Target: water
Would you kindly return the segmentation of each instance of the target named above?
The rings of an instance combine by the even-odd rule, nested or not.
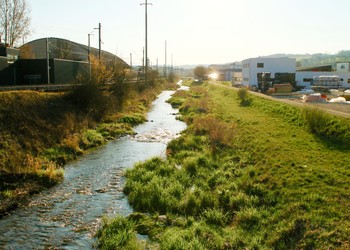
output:
[[[166,143],[187,127],[183,122],[177,121],[174,114],[178,111],[165,102],[175,92],[171,91],[164,91],[153,104],[152,110],[148,114],[148,122],[135,128],[136,136],[132,137],[127,137],[111,142],[88,155],[84,156],[78,161],[66,166],[65,171],[65,178],[63,183],[34,197],[28,206],[19,209],[10,215],[0,220],[0,249],[92,249],[97,242],[93,237],[100,224],[101,216],[105,214],[112,216],[118,214],[129,215],[132,211],[122,190],[124,182],[122,175],[124,170],[131,167],[136,163],[157,156],[165,157]]]

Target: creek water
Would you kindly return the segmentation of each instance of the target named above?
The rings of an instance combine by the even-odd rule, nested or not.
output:
[[[118,214],[127,215],[131,213],[132,209],[122,191],[124,180],[122,173],[136,163],[157,156],[165,157],[166,144],[186,128],[186,124],[176,119],[177,110],[173,109],[166,101],[175,91],[163,91],[153,103],[152,109],[148,114],[148,122],[135,127],[136,136],[126,137],[110,142],[89,154],[70,164],[65,167],[65,179],[62,183],[32,198],[28,206],[20,208],[0,221],[0,249],[95,249],[96,241],[94,235],[100,225],[102,215],[114,216]]]

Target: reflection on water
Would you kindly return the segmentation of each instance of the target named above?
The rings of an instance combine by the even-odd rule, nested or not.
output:
[[[68,165],[65,170],[65,179],[63,183],[34,197],[28,206],[17,210],[11,215],[0,220],[0,249],[93,249],[94,240],[93,236],[99,226],[102,214],[114,215],[119,214],[126,215],[133,212],[122,192],[124,179],[121,175],[125,169],[133,166],[136,162],[143,161],[154,156],[165,156],[166,143],[187,127],[184,123],[176,120],[174,113],[178,112],[165,102],[170,97],[173,91],[164,91],[153,104],[153,108],[148,115],[148,122],[135,128],[136,136],[123,138],[119,140],[111,142],[88,155],[84,156],[78,161]]]

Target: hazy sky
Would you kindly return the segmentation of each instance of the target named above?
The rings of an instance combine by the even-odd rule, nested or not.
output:
[[[350,50],[350,33],[349,20],[350,0],[344,0],[167,0],[147,0],[153,5],[148,7],[148,55],[152,64],[164,65],[165,57],[165,41],[167,41],[168,57],[168,64],[171,64],[171,54],[175,65],[225,63],[242,60],[248,58],[280,53],[336,53],[341,50]],[[32,34],[29,40],[45,37],[60,37],[84,44],[88,44],[88,33],[92,32],[96,35],[91,37],[91,45],[98,48],[98,31],[93,29],[98,27],[98,23],[102,23],[102,49],[106,50],[117,55],[129,63],[131,52],[134,65],[142,63],[142,53],[145,41],[145,8],[139,4],[145,0],[27,0],[31,6],[32,26]]]

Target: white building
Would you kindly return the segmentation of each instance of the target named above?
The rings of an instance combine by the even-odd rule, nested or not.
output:
[[[278,58],[262,57],[254,58],[247,59],[242,62],[243,66],[242,73],[243,82],[242,82],[244,86],[258,86],[258,73],[270,73],[271,78],[275,78],[275,73],[287,73],[294,74],[296,71],[296,59],[294,58],[282,57]]]
[[[338,76],[340,79],[340,87],[343,88],[350,88],[350,72],[346,72],[328,71],[300,71],[296,72],[296,80],[297,86],[301,86],[305,87],[310,88],[313,81],[314,77],[327,76]]]
[[[210,65],[209,68],[212,71],[216,72],[218,75],[218,80],[223,81],[232,81],[235,73],[243,71],[242,70],[242,65],[239,63],[235,62],[235,63],[224,64],[220,64]]]
[[[344,72],[349,73],[350,71],[350,63],[348,62],[344,63],[337,63],[336,66],[336,71],[339,72]]]
[[[334,71],[331,65],[328,65],[328,67],[309,67],[301,71],[297,71],[296,66],[296,58],[279,57],[281,58],[263,57],[259,57],[257,58],[253,58],[247,59],[242,62],[243,66],[242,71],[242,84],[245,86],[254,86],[258,87],[259,80],[258,75],[264,73],[268,73],[269,77],[276,80],[282,74],[294,74],[296,86],[298,86],[310,88],[313,82],[314,77],[325,76],[338,76],[340,79],[340,88],[350,88],[350,63],[337,63]]]

